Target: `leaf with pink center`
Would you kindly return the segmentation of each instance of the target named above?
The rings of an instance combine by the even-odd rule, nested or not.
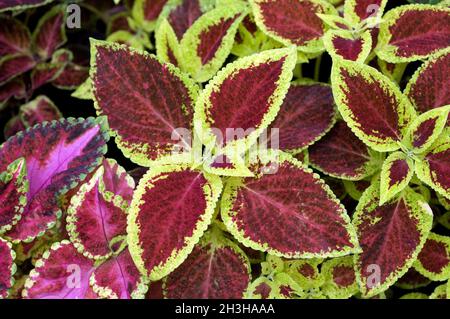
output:
[[[348,20],[355,24],[359,23],[369,18],[380,18],[382,15],[385,7],[387,3],[387,0],[346,0],[344,4],[344,17]]]
[[[372,47],[372,38],[369,30],[356,37],[349,32],[344,30],[330,30],[323,36],[324,46],[333,59],[337,59],[342,58],[348,60],[360,62],[364,63],[371,51]]]
[[[435,53],[447,48],[450,42],[450,9],[443,6],[426,5],[418,4],[401,6],[387,12],[380,27],[378,56],[384,60],[393,63],[408,62],[425,59],[429,57]]]
[[[40,95],[33,100],[25,104],[20,107],[19,115],[26,127],[32,127],[37,124],[46,121],[59,120],[62,116],[59,110],[53,102],[46,96]]]
[[[15,242],[24,241],[30,241],[34,238],[41,235],[49,228],[53,226],[61,212],[58,203],[58,197],[75,187],[93,170],[100,164],[102,156],[106,151],[106,143],[109,139],[105,118],[76,119],[70,118],[58,121],[46,122],[37,125],[12,137],[0,147],[0,171],[4,171],[11,162],[20,157],[25,159],[29,189],[27,196],[27,204],[20,220],[16,226],[5,234]]]
[[[0,208],[0,234],[2,234],[6,231],[10,230],[20,220],[27,202],[28,183],[25,159],[21,158],[8,165],[6,170],[0,173],[0,200],[3,204]]]
[[[237,28],[246,14],[246,7],[239,3],[231,5],[220,6],[204,14],[196,20],[183,36],[180,42],[180,53],[182,58],[179,62],[182,70],[188,73],[198,82],[205,82],[212,78],[222,66],[229,54],[233,46]]]
[[[400,147],[399,143],[406,132],[407,127],[416,114],[412,105],[395,84],[375,69],[369,66],[349,60],[338,60],[333,63],[331,79],[335,101],[342,116],[355,134],[366,144],[377,151],[383,152],[396,150]]]
[[[275,118],[288,91],[292,74],[296,61],[296,53],[293,48],[285,49],[270,50],[257,54],[239,59],[223,68],[207,85],[199,97],[195,106],[194,123],[195,132],[199,135],[200,140],[209,148],[234,148],[238,153],[242,153],[250,147]]]
[[[14,78],[30,70],[34,67],[36,63],[31,55],[18,53],[19,54],[6,55],[0,59],[0,85],[1,85]]]
[[[355,256],[355,268],[358,282],[363,296],[370,297],[384,291],[394,284],[398,278],[402,277],[412,265],[425,242],[431,228],[433,216],[431,209],[421,195],[414,192],[410,188],[406,188],[401,196],[380,206],[380,186],[379,182],[374,182],[363,194],[359,202],[353,217],[353,223],[356,228],[362,252]]]
[[[450,237],[437,234],[430,232],[428,238],[419,254],[414,266],[417,271],[426,277],[434,281],[442,281],[450,279]]]
[[[416,161],[415,171],[420,180],[432,188],[437,192],[449,199],[450,199],[450,131],[447,127],[442,134],[425,153],[421,154],[422,159]]]
[[[11,244],[1,238],[0,239],[0,299],[8,297],[9,291],[12,287],[14,283],[13,277],[16,271],[16,266],[14,262],[16,256],[12,248]]]
[[[273,152],[251,166],[256,177],[242,178],[231,178],[227,181],[221,201],[221,215],[225,225],[235,238],[245,245],[253,249],[267,252],[273,255],[289,258],[308,258],[317,257],[321,258],[347,255],[358,250],[358,242],[353,228],[344,208],[326,184],[301,163],[285,153],[279,152]]]
[[[0,12],[5,11],[14,10],[18,10],[35,7],[44,5],[45,4],[52,2],[54,0],[0,0]]]
[[[65,24],[66,20],[66,11],[64,6],[54,6],[51,10],[46,13],[39,21],[37,26],[32,36],[34,51],[39,55],[42,60],[45,60],[52,56],[57,49],[66,42]]]
[[[279,129],[278,146],[280,150],[297,153],[318,140],[330,130],[335,121],[336,111],[332,95],[331,87],[327,85],[319,83],[297,83],[293,82],[290,87],[286,96],[274,121],[270,126],[273,129]],[[272,134],[270,128],[268,134]],[[271,148],[271,145],[266,146]]]
[[[414,173],[414,161],[412,158],[408,158],[406,154],[402,152],[394,152],[386,158],[381,169],[380,184],[380,205],[382,205],[393,198],[405,188],[409,183]]]
[[[250,282],[251,277],[250,264],[248,258],[238,246],[213,229],[203,237],[199,244],[195,246],[192,252],[186,260],[174,271],[165,278],[163,287],[165,297],[171,299],[241,299]]]
[[[156,25],[157,20],[162,11],[164,7],[170,0],[135,0],[132,9],[132,16],[136,23],[146,31],[149,32],[153,31]]]
[[[142,166],[149,166],[151,161],[165,155],[171,154],[181,142],[188,150],[191,146],[190,140],[182,136],[179,142],[173,138],[175,130],[180,128],[189,130],[192,126],[193,104],[197,96],[198,88],[193,81],[170,64],[164,64],[154,56],[146,53],[136,51],[127,46],[100,41],[92,40],[91,71],[90,77],[92,81],[95,105],[98,113],[107,116],[111,131],[116,138],[116,143],[123,153],[134,162]]]
[[[256,23],[261,30],[271,37],[287,46],[295,45],[300,50],[309,53],[317,53],[323,50],[323,44],[321,38],[327,29],[323,21],[319,18],[318,14],[335,14],[336,11],[333,6],[326,2],[321,0],[283,0],[279,1],[267,0],[251,0],[251,3]]]
[[[331,259],[323,263],[321,269],[321,273],[324,278],[325,283],[322,289],[329,298],[336,299],[347,299],[359,292],[359,289],[354,268],[353,257],[351,256],[344,257]]]
[[[102,167],[99,168],[90,181],[82,185],[76,194],[72,197],[70,205],[68,209],[67,224],[67,228],[71,241],[80,253],[92,259],[102,259],[109,258],[114,253],[116,248],[113,244],[117,238],[126,236],[127,217],[126,213],[131,201],[134,185],[133,179],[113,160],[104,160]]]
[[[28,29],[23,23],[16,19],[4,16],[0,17],[0,56],[19,53],[26,53],[29,51],[31,42],[31,37],[30,33]]]
[[[344,121],[339,120],[330,131],[320,140],[308,148],[310,164],[315,168],[328,175],[347,180],[360,180],[371,175],[378,169],[382,159],[380,154],[371,150],[361,141],[354,134]]]
[[[189,255],[210,223],[219,197],[222,189],[222,183],[218,176],[205,174],[200,171],[190,169],[188,164],[169,165],[152,166],[140,181],[134,195],[128,217],[128,242],[131,254],[140,272],[154,281],[162,278],[170,273],[180,265]]]

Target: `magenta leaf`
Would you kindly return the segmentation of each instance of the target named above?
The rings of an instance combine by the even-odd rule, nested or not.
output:
[[[12,80],[1,86],[0,87],[0,109],[4,108],[3,107],[10,98],[14,97],[17,99],[23,98],[26,94],[26,90],[25,85],[21,78],[17,78],[13,80]]]
[[[35,66],[35,62],[33,58],[28,54],[23,54],[19,53],[19,54],[8,55],[1,58],[0,61],[0,85],[16,77],[21,74],[26,72],[30,70]]]
[[[14,116],[6,123],[3,132],[6,140],[7,139],[21,131],[25,130],[26,128],[19,116]]]
[[[13,277],[16,270],[16,266],[14,262],[15,257],[15,253],[12,249],[12,245],[6,241],[0,238],[0,299],[8,297],[9,293],[9,289],[13,286],[14,282]]]
[[[31,36],[29,31],[27,27],[21,22],[13,18],[2,16],[0,19],[0,57],[10,54],[22,53],[26,53],[29,51],[31,42]]]
[[[48,97],[42,95],[37,97],[33,100],[21,106],[20,109],[19,115],[21,119],[26,127],[32,127],[37,124],[46,121],[59,120],[62,116],[59,110],[56,106]]]
[[[16,135],[3,144],[0,149],[0,171],[4,171],[11,162],[17,158],[22,157],[26,160],[27,178],[29,185],[29,191],[27,195],[27,205],[19,222],[10,232],[5,235],[15,241],[28,241],[40,235],[56,223],[57,216],[61,214],[57,201],[58,197],[73,188],[100,164],[101,158],[106,151],[106,143],[109,139],[105,118],[76,119],[70,118],[62,120],[43,123]]]

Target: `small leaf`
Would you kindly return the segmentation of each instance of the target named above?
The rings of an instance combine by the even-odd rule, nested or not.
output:
[[[15,10],[21,10],[34,7],[41,6],[48,3],[49,3],[55,0],[3,0],[1,1],[0,2],[0,12],[4,11]]]
[[[344,257],[331,259],[323,263],[321,269],[321,273],[324,277],[325,282],[322,289],[329,298],[336,299],[347,299],[359,292],[359,288],[356,279],[353,260],[353,256],[348,256]]]
[[[331,78],[335,101],[342,116],[355,134],[365,143],[376,151],[384,152],[397,150],[400,146],[398,142],[402,139],[408,125],[415,115],[414,109],[408,100],[390,80],[373,68],[356,62],[345,60],[337,60],[333,65]]]
[[[429,297],[429,299],[447,299],[447,289],[448,283],[446,284],[440,285],[436,287],[434,291]]]
[[[260,276],[262,277],[259,277],[250,284],[245,294],[246,298],[253,299],[269,299],[273,296],[275,288],[275,286],[273,282],[266,277],[264,276]]]
[[[31,37],[30,33],[27,27],[20,21],[16,19],[4,16],[0,17],[0,56],[19,53],[26,53],[30,50]]]
[[[346,0],[344,4],[344,15],[345,19],[351,21],[355,24],[359,23],[364,20],[375,17],[376,18],[381,18],[385,7],[387,3],[387,0]]]
[[[402,152],[394,152],[388,156],[384,162],[381,170],[380,189],[380,206],[392,199],[408,185],[414,173],[414,161]]]
[[[417,271],[426,277],[434,281],[441,281],[450,279],[450,237],[436,234],[430,232],[427,241],[419,254],[414,266]]]
[[[329,30],[323,37],[324,44],[327,51],[333,59],[343,58],[348,60],[360,62],[364,63],[371,51],[372,47],[372,37],[369,30],[362,33],[357,37],[353,36],[350,32],[339,30]]]
[[[155,36],[157,55],[162,61],[166,62],[171,63],[176,66],[180,65],[179,64],[179,59],[181,58],[180,47],[178,40],[177,40],[175,32],[169,23],[165,18],[160,24],[156,32],[155,31]]]
[[[89,68],[72,63],[69,63],[59,75],[57,78],[52,81],[53,85],[60,89],[70,90],[74,90],[84,83],[89,76]]]
[[[18,54],[8,55],[0,58],[0,85],[1,85],[14,78],[32,69],[35,65],[35,61],[30,55],[26,54],[22,54]]]
[[[430,282],[430,280],[422,275],[418,272],[412,267],[400,278],[397,281],[395,285],[396,286],[402,289],[406,289],[411,290],[427,286]]]
[[[355,256],[355,267],[358,281],[363,296],[370,297],[384,291],[394,284],[397,280],[407,272],[417,257],[425,242],[432,225],[432,210],[420,195],[407,188],[401,197],[379,206],[380,196],[379,191],[380,187],[379,182],[375,182],[364,192],[359,202],[353,217],[353,224],[356,228],[361,247],[363,252]]]
[[[25,104],[20,107],[19,115],[26,127],[32,127],[37,124],[46,121],[59,120],[62,116],[59,110],[51,100],[47,96],[40,95],[33,100]]]
[[[170,25],[173,29],[176,36],[178,40],[182,39],[185,33],[191,26],[202,14],[202,0],[180,0],[176,1],[169,1],[161,13],[159,19],[166,18]]]
[[[322,286],[324,282],[323,280],[323,276],[321,276],[319,271],[318,266],[322,261],[321,259],[309,259],[305,260],[296,260],[287,262],[287,268],[286,272],[298,285],[304,289],[309,289],[318,288]]]
[[[135,0],[132,9],[132,17],[145,31],[150,32],[154,30],[156,23],[156,21],[161,12],[168,1],[169,0]]]
[[[16,271],[16,266],[14,262],[15,258],[15,254],[12,248],[11,244],[1,238],[0,239],[0,299],[8,297],[9,293],[9,289],[11,289],[14,283],[13,277]]]

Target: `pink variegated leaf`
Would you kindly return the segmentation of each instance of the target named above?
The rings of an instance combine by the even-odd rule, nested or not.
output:
[[[371,51],[372,47],[372,37],[369,30],[362,33],[358,36],[355,36],[348,31],[338,30],[329,30],[325,35],[323,39],[325,48],[334,60],[341,58],[353,61],[361,62],[365,62]]]
[[[102,155],[106,152],[106,143],[109,139],[105,118],[76,119],[71,118],[58,121],[45,122],[12,137],[0,147],[0,171],[4,170],[14,160],[20,157],[25,159],[27,171],[27,179],[29,183],[29,191],[27,195],[27,205],[18,224],[5,235],[16,242],[30,240],[42,234],[49,228],[55,224],[57,217],[61,213],[57,203],[58,197],[73,188],[100,164]]]
[[[310,53],[316,53],[323,50],[323,44],[321,38],[324,34],[326,30],[326,26],[317,14],[333,14],[336,12],[333,6],[324,1],[318,0],[282,0],[278,1],[270,0],[250,0],[256,23],[261,30],[271,37],[285,45],[294,45],[298,46],[299,50]]]
[[[393,198],[406,187],[413,176],[414,172],[414,160],[402,152],[394,152],[387,157],[382,166],[380,180],[380,205],[382,205]]]
[[[76,194],[72,197],[70,205],[68,209],[67,224],[67,228],[71,241],[80,253],[92,259],[103,259],[111,257],[117,248],[126,236],[126,227],[127,221],[126,212],[131,202],[131,198],[134,187],[134,182],[130,176],[113,160],[104,160],[102,167],[99,168],[90,181],[82,185]]]
[[[32,127],[37,124],[46,121],[59,120],[62,116],[59,110],[56,106],[48,97],[42,95],[37,97],[33,100],[25,104],[20,107],[19,115],[22,121],[26,127]]]
[[[334,62],[331,77],[334,99],[343,118],[357,136],[366,144],[377,151],[383,152],[396,150],[400,147],[399,143],[406,132],[407,127],[416,114],[412,105],[395,84],[375,69],[371,67],[357,62],[341,59]]]
[[[379,41],[377,54],[382,59],[392,63],[408,62],[427,58],[435,53],[447,48],[450,43],[450,8],[442,6],[426,5],[419,4],[411,5],[401,6],[387,12],[383,19],[380,29]]]
[[[36,28],[33,33],[32,37],[34,50],[41,58],[43,60],[50,58],[57,49],[66,42],[65,24],[66,22],[66,10],[64,6],[61,5],[55,6],[40,19]]]
[[[8,55],[1,58],[0,61],[0,85],[30,70],[34,67],[36,63],[31,55],[27,54],[22,54],[18,54]]]
[[[134,195],[128,217],[128,241],[130,252],[140,272],[154,281],[162,278],[178,267],[188,256],[210,223],[222,188],[222,183],[218,176],[210,175],[190,169],[188,164],[178,165],[173,165],[152,166],[140,181]]]
[[[0,299],[8,297],[9,291],[12,287],[14,283],[13,277],[16,271],[16,266],[14,262],[16,256],[12,248],[11,244],[1,238],[0,239]]]
[[[334,104],[331,89],[328,85],[317,83],[302,83],[292,83],[276,117],[274,121],[271,125],[268,134],[274,129],[279,129],[279,149],[286,151],[297,153],[302,149],[314,143],[329,131],[333,125],[335,121],[336,110]]]
[[[27,203],[27,198],[28,186],[26,166],[24,158],[20,158],[9,165],[6,170],[0,173],[0,200],[3,204],[0,208],[0,234],[11,229],[20,219]]]
[[[369,297],[384,291],[394,284],[412,265],[425,242],[431,228],[433,216],[431,209],[422,196],[407,187],[401,196],[380,206],[380,186],[379,182],[375,182],[364,192],[359,202],[353,217],[353,223],[356,228],[362,251],[361,253],[355,256],[355,268],[360,289],[364,296]]]
[[[191,143],[185,137],[181,137],[181,142],[173,138],[174,130],[181,128],[186,129],[192,129],[193,104],[197,96],[198,88],[191,80],[170,64],[163,64],[155,56],[143,53],[139,53],[129,47],[117,44],[92,40],[92,56],[91,78],[95,103],[98,113],[106,115],[113,135],[116,136],[116,143],[123,153],[133,161],[142,166],[149,166],[150,161],[171,153],[180,142],[187,148],[191,148]]]
[[[417,271],[426,277],[434,281],[442,281],[450,279],[450,237],[437,234],[430,232],[429,236],[417,258],[414,267]]]
[[[248,258],[238,246],[213,229],[212,233],[208,233],[204,236],[199,244],[194,247],[193,251],[185,261],[173,272],[164,279],[164,284],[163,288],[165,297],[171,299],[241,299],[250,282],[250,264]]]
[[[25,53],[29,52],[31,40],[31,36],[29,31],[27,27],[21,22],[13,18],[2,16],[0,19],[0,57],[11,54],[21,53]]]
[[[256,177],[242,178],[230,178],[227,182],[221,201],[221,216],[228,230],[243,244],[256,250],[268,252],[273,255],[292,258],[331,257],[345,255],[358,250],[358,243],[349,219],[344,208],[326,184],[301,163],[285,153],[279,152],[269,152],[267,158],[261,159],[251,167]]]
[[[369,148],[356,137],[344,121],[340,120],[335,125],[324,137],[308,149],[310,163],[315,168],[328,175],[347,180],[360,180],[372,174],[378,169],[381,162],[381,156]]]
[[[148,32],[153,31],[156,25],[156,22],[164,7],[169,0],[135,0],[132,9],[132,16],[136,23],[143,28]]]
[[[359,292],[358,284],[356,280],[356,276],[354,268],[353,256],[345,256],[347,257],[333,258],[323,263],[321,267],[321,273],[324,278],[324,284],[322,289],[329,298],[336,299],[345,299],[349,298],[358,292]]]
[[[52,2],[54,0],[0,0],[0,12],[5,11],[14,10],[18,10],[35,7],[44,5],[45,4]]]

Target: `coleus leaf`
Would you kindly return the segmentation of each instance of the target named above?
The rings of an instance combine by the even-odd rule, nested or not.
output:
[[[155,34],[155,39],[156,45],[157,55],[162,61],[171,63],[176,66],[180,65],[178,61],[182,58],[180,51],[180,45],[176,37],[175,32],[172,27],[166,18],[160,24]]]
[[[369,29],[356,37],[348,31],[344,30],[328,30],[323,37],[324,46],[333,59],[343,58],[344,59],[360,62],[364,62],[370,54],[372,47],[372,37]]]
[[[275,299],[295,299],[304,296],[304,292],[302,288],[293,278],[286,273],[282,272],[283,273],[278,273],[273,276],[273,285],[272,283],[273,289],[271,297]]]
[[[201,16],[203,12],[201,4],[201,0],[179,0],[175,1],[169,1],[161,13],[160,18],[165,17],[173,29],[177,39],[180,41],[185,33],[197,19]]]
[[[6,140],[7,139],[21,131],[25,130],[26,129],[22,121],[19,116],[14,116],[6,123],[3,132]]]
[[[106,151],[106,143],[109,139],[105,118],[76,119],[70,118],[36,125],[32,128],[19,133],[4,143],[0,149],[0,171],[4,171],[11,162],[20,157],[25,158],[29,188],[27,199],[27,205],[18,224],[10,231],[4,234],[15,242],[22,241],[28,241],[43,234],[46,230],[54,225],[60,212],[57,201],[58,197],[73,188],[100,164],[101,158]]]
[[[0,173],[0,196],[2,204],[0,208],[0,234],[11,229],[19,221],[21,217],[27,202],[28,182],[26,177],[27,173],[24,159],[20,158],[10,164],[5,171]]]
[[[234,5],[220,6],[206,13],[197,19],[186,32],[180,42],[180,47],[182,58],[180,62],[181,69],[191,75],[197,82],[204,82],[213,77],[224,63],[232,48],[236,32],[239,25],[246,13],[246,7],[239,3]]]
[[[430,280],[422,275],[413,267],[412,267],[400,278],[396,282],[395,286],[399,287],[402,289],[411,289],[409,290],[420,288],[426,286],[430,283]]]
[[[323,285],[323,278],[319,271],[318,266],[323,261],[320,259],[307,259],[303,260],[297,260],[285,262],[287,267],[286,272],[301,288],[305,289],[318,288]]]
[[[67,229],[71,241],[80,253],[92,259],[103,259],[111,257],[119,247],[115,247],[126,237],[127,215],[127,210],[130,204],[134,186],[134,180],[113,160],[104,160],[103,165],[99,168],[90,181],[82,185],[76,194],[72,197],[70,205],[68,209],[67,224]],[[119,242],[114,242],[119,239]]]
[[[296,62],[296,53],[293,48],[285,49],[270,50],[257,54],[239,59],[223,68],[207,85],[199,97],[195,106],[194,121],[194,128],[200,139],[207,147],[229,148],[236,147],[241,153],[249,148],[274,119],[279,110],[285,96],[289,88],[292,72]],[[244,136],[237,139],[229,138],[230,130],[242,130]],[[221,136],[214,134],[219,132]]]
[[[412,292],[404,295],[399,298],[400,299],[429,299],[428,295],[427,295],[423,293],[416,292]]]
[[[383,18],[384,22],[380,25],[379,46],[377,53],[379,57],[391,63],[408,62],[427,58],[431,55],[447,47],[450,42],[450,8],[430,5],[404,5],[389,11]]]
[[[414,173],[414,160],[402,152],[394,152],[387,157],[382,166],[380,178],[380,205],[382,205],[393,198],[408,185]]]
[[[437,286],[433,292],[429,297],[429,299],[448,299],[447,292],[448,288],[447,290],[448,283],[446,284],[445,284]]]
[[[10,10],[18,10],[39,6],[41,6],[48,3],[52,2],[54,0],[1,0],[0,3],[0,12]]]
[[[450,167],[450,131],[447,127],[442,134],[426,152],[420,155],[424,158],[416,160],[415,171],[420,180],[448,199],[450,199],[450,175],[449,171]]]
[[[13,277],[16,271],[16,266],[14,262],[15,258],[15,254],[12,248],[12,245],[5,240],[0,237],[0,299],[8,297],[9,293],[9,289],[13,286],[14,282]]]
[[[61,89],[73,90],[77,88],[83,83],[84,83],[89,76],[89,68],[72,63],[69,63],[54,81],[51,83],[58,88]]]
[[[301,163],[285,153],[269,153],[267,158],[263,158],[253,165],[252,170],[257,177],[244,178],[231,178],[227,181],[221,202],[221,216],[227,228],[234,236],[238,240],[246,246],[278,256],[283,256],[289,258],[303,258],[341,256],[355,252],[358,248],[358,243],[353,229],[344,208],[339,202],[327,185]],[[276,174],[270,173],[276,169]]]
[[[387,0],[346,0],[344,4],[344,15],[345,19],[351,21],[355,24],[372,17],[381,17],[382,14],[387,3]]]
[[[53,102],[46,96],[40,95],[33,100],[25,104],[20,107],[19,115],[26,128],[27,127],[32,127],[37,124],[46,121],[59,120],[62,116],[59,110]]]
[[[132,10],[132,16],[135,21],[143,28],[148,32],[153,31],[156,25],[156,21],[164,7],[169,0],[136,0],[133,5]]]
[[[23,98],[26,94],[26,90],[25,85],[22,79],[21,78],[17,78],[12,80],[1,86],[0,87],[0,111],[5,106],[7,101],[11,98],[13,97],[17,99]]]
[[[344,121],[339,120],[330,131],[320,140],[308,149],[310,163],[315,168],[328,175],[347,180],[360,180],[367,176],[371,175],[378,169],[381,162],[381,158],[380,154],[375,152],[370,149],[356,137]]]
[[[138,52],[127,46],[95,40],[91,40],[92,51],[90,76],[92,83],[95,104],[98,113],[106,115],[111,129],[112,135],[116,136],[116,143],[123,153],[134,162],[142,166],[148,166],[152,160],[171,153],[177,145],[177,141],[172,138],[175,129],[182,128],[188,129],[192,127],[193,104],[197,96],[198,88],[193,81],[170,64],[163,64],[159,59],[152,55]],[[186,147],[190,147],[190,141],[182,140]]]
[[[320,14],[333,14],[336,12],[333,6],[324,1],[318,0],[283,0],[279,1],[265,0],[250,0],[256,23],[260,29],[273,38],[287,46],[296,45],[302,51],[310,53],[316,53],[322,51],[323,45],[321,38],[327,29],[325,25],[317,15]]]
[[[450,112],[450,105],[432,109],[420,115],[411,123],[407,133],[402,143],[405,145],[415,153],[422,153],[438,138],[446,125],[449,112]]]
[[[379,182],[374,182],[363,194],[357,206],[353,219],[353,224],[356,228],[361,247],[363,252],[355,256],[355,268],[358,281],[362,294],[367,297],[373,296],[388,289],[399,278],[404,275],[414,262],[423,246],[431,228],[433,216],[431,209],[421,196],[407,187],[400,197],[379,206],[380,194],[380,187]]]
[[[430,232],[428,238],[419,254],[414,266],[417,271],[428,278],[434,281],[442,281],[450,278],[450,237],[440,235]]]
[[[30,47],[31,41],[31,37],[30,33],[28,29],[23,23],[16,19],[8,17],[2,16],[0,19],[0,56],[19,53],[27,53]]]
[[[335,121],[336,111],[333,100],[331,87],[327,85],[319,83],[297,83],[293,82],[289,88],[288,92],[273,123],[269,127],[279,129],[280,134],[278,143],[281,150],[297,153],[304,148],[318,140],[330,130]]]
[[[359,292],[359,289],[355,274],[353,258],[352,256],[345,256],[347,257],[334,258],[324,262],[321,267],[321,273],[324,278],[324,284],[322,289],[329,298],[338,299],[345,299],[349,298],[358,292]]]
[[[250,284],[245,294],[245,297],[249,299],[269,299],[273,297],[274,292],[275,288],[273,282],[266,277],[264,276],[260,276]]]
[[[0,85],[30,70],[35,66],[35,62],[32,56],[28,54],[24,54],[18,53],[20,54],[14,54],[5,56],[0,59]]]
[[[133,259],[142,274],[154,281],[162,278],[178,267],[189,255],[210,223],[219,197],[222,189],[222,183],[218,176],[210,175],[190,169],[188,164],[169,165],[152,166],[140,181],[134,195],[128,217],[128,242]]]
[[[446,105],[450,105],[450,81],[448,76],[447,69],[450,64],[450,50],[444,50],[443,52],[433,56],[428,60],[416,71],[407,85],[404,92],[418,111],[422,113],[434,108]]]
[[[51,10],[46,13],[39,21],[37,26],[33,33],[32,38],[34,51],[44,60],[45,60],[52,56],[56,49],[65,43],[67,39],[65,32],[66,11],[64,6],[54,6]]]
[[[194,248],[192,252],[186,260],[174,271],[165,278],[163,287],[165,297],[171,299],[201,298],[214,299],[241,299],[250,282],[250,264],[248,258],[238,246],[226,238],[216,230],[212,228],[212,232],[208,232]]]
[[[34,68],[31,73],[31,89],[32,91],[36,90],[43,85],[54,80],[61,74],[65,67],[65,63],[38,63]]]
[[[390,80],[373,68],[353,61],[339,60],[333,63],[331,79],[335,101],[342,116],[352,130],[362,141],[375,150],[380,152],[393,151],[401,148],[399,144],[410,122],[415,115],[415,110],[408,100]]]

